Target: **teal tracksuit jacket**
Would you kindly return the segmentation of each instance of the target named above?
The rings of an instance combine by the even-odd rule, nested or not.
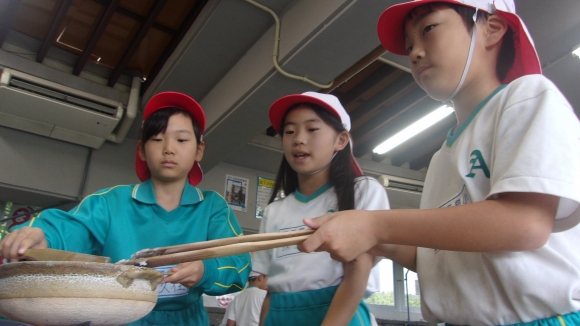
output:
[[[112,262],[130,258],[132,254],[141,249],[204,241],[241,235],[242,231],[232,210],[223,197],[215,192],[202,190],[186,183],[182,196],[180,206],[169,212],[157,204],[152,182],[149,180],[141,184],[131,185],[121,185],[98,191],[88,196],[77,206],[68,212],[56,209],[45,210],[27,226],[39,227],[44,230],[50,248],[58,249],[111,257]],[[240,291],[244,288],[251,268],[249,253],[235,256],[204,260],[205,273],[201,281],[193,288],[186,288],[179,284],[163,284],[158,287],[159,298],[153,312],[134,324],[147,325],[209,325],[206,312],[203,306],[202,294],[219,295]]]

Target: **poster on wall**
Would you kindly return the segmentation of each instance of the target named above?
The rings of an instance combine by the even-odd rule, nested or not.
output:
[[[245,178],[238,177],[230,175],[226,175],[225,192],[225,198],[228,203],[232,208],[233,210],[245,212],[247,211],[247,193],[249,180]]]
[[[256,205],[256,209],[255,218],[262,218],[266,207],[271,196],[274,186],[275,182],[274,180],[261,177],[258,177],[257,188]]]

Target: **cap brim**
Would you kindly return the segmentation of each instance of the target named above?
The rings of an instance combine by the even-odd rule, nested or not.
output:
[[[391,6],[384,11],[381,15],[378,22],[377,29],[378,36],[381,43],[389,52],[400,55],[407,55],[404,44],[404,25],[407,15],[416,7],[425,4],[422,2],[416,2],[412,1]]]
[[[269,110],[269,116],[271,124],[274,129],[277,133],[281,133],[283,129],[282,122],[287,111],[292,107],[297,104],[304,103],[311,103],[322,107],[326,109],[334,115],[340,120],[341,118],[340,114],[331,106],[329,104],[322,100],[314,97],[301,94],[291,94],[278,99],[271,106]]]
[[[203,134],[205,130],[206,123],[204,111],[200,105],[192,98],[185,94],[177,92],[163,92],[155,95],[149,100],[144,110],[143,119],[145,120],[153,113],[164,108],[175,107],[180,108],[190,113],[200,129],[200,133]]]

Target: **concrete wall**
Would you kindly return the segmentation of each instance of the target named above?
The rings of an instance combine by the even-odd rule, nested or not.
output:
[[[257,178],[262,177],[274,179],[275,175],[267,172],[259,171],[245,168],[230,164],[221,163],[204,175],[204,179],[199,185],[199,187],[204,189],[213,190],[219,193],[223,196],[225,189],[226,175],[228,174],[248,179],[249,181],[247,196],[247,212],[235,211],[237,219],[244,230],[245,234],[257,233],[259,229],[260,219],[255,217],[257,187]],[[203,167],[203,160],[202,163],[202,169]]]

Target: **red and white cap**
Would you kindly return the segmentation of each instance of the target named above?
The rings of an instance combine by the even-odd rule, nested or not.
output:
[[[281,133],[283,129],[282,123],[287,111],[295,105],[303,103],[309,103],[317,105],[325,109],[338,118],[339,118],[346,130],[350,132],[351,126],[350,117],[338,99],[338,98],[333,95],[314,92],[304,92],[306,93],[288,95],[280,98],[273,103],[269,110],[269,116],[272,126],[277,133]],[[353,146],[352,139],[351,141],[351,159],[354,172],[358,176],[364,175],[352,152]]]
[[[205,129],[205,115],[200,105],[192,98],[185,94],[177,92],[163,92],[155,95],[150,99],[144,109],[143,120],[144,121],[152,114],[160,109],[169,108],[179,108],[185,110],[191,115],[198,125],[200,130],[200,138],[201,140]],[[137,150],[135,164],[138,177],[141,181],[145,181],[151,178],[151,173],[145,161],[141,160],[139,153],[139,147]],[[195,162],[188,175],[189,183],[194,186],[201,182],[203,176],[203,172],[198,162]]]
[[[389,7],[380,16],[377,28],[379,38],[383,46],[390,52],[400,55],[408,55],[405,48],[404,39],[404,27],[406,18],[413,9],[419,6],[429,3],[446,3],[460,5],[477,9],[491,14],[495,14],[504,18],[514,32],[514,38],[515,56],[513,64],[506,76],[501,82],[506,84],[522,76],[532,74],[541,74],[541,64],[535,49],[533,41],[524,23],[515,12],[515,5],[513,0],[414,0]]]

